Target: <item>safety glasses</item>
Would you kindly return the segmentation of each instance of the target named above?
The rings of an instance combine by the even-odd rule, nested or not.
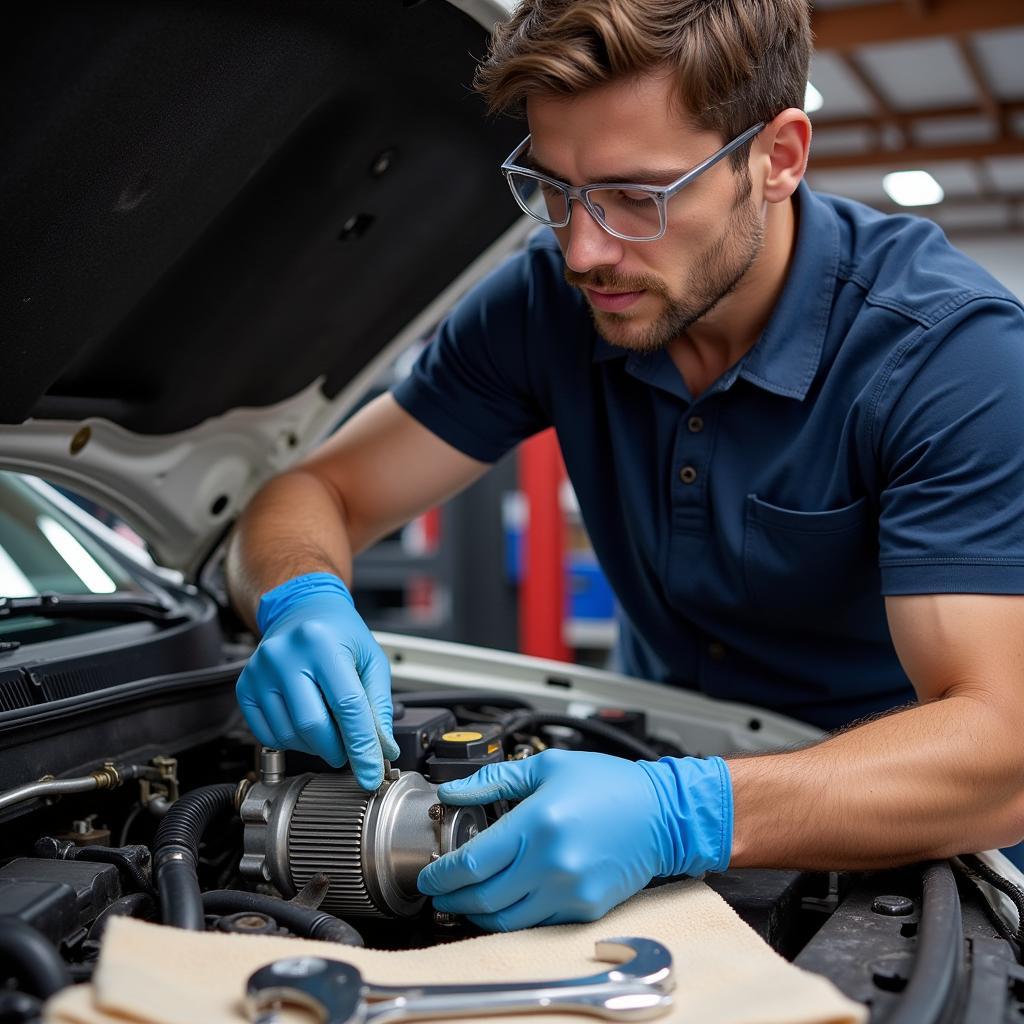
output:
[[[575,187],[517,163],[530,144],[531,136],[527,135],[500,167],[519,206],[535,220],[552,227],[563,227],[569,223],[572,200],[578,201],[609,234],[626,241],[653,241],[663,237],[667,227],[667,201],[724,158],[756,136],[765,126],[763,122],[751,127],[699,164],[668,185],[660,186],[623,182],[598,183]]]

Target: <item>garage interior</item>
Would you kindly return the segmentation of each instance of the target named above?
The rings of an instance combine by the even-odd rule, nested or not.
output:
[[[499,744],[514,737],[515,756],[594,740],[630,757],[778,750],[818,739],[817,731],[773,715],[636,680],[627,702],[619,676],[590,671],[608,666],[617,631],[611,594],[593,555],[551,433],[535,438],[469,489],[358,557],[353,590],[358,608],[381,637],[402,714],[397,727],[405,783],[370,796],[336,780],[313,754],[256,749],[238,714],[235,686],[255,640],[217,606],[219,577],[166,583],[174,602],[133,609],[113,625],[163,645],[157,660],[87,633],[58,637],[62,658],[19,662],[32,641],[0,639],[0,824],[0,889],[8,912],[32,921],[68,962],[36,986],[20,986],[0,968],[0,1021],[35,1024],[45,990],[91,984],[105,928],[117,917],[154,918],[161,885],[149,873],[151,860],[174,865],[156,839],[167,809],[197,790],[216,797],[220,824],[203,837],[197,931],[207,915],[218,931],[351,941],[341,918],[352,906],[326,899],[325,832],[345,834],[330,871],[352,871],[360,888],[357,925],[373,950],[435,953],[470,930],[439,915],[416,918],[394,881],[412,861],[432,857],[437,806],[426,783],[505,756]],[[935,221],[957,245],[1024,300],[1024,0],[814,0],[816,43],[806,105],[815,130],[807,179],[813,189]],[[981,1024],[1024,1019],[1024,889],[998,875],[981,856],[881,872],[744,869],[709,876],[708,887],[782,959],[830,981],[878,1024]],[[309,139],[280,160],[246,166],[229,166],[211,223],[251,226],[251,236],[227,229],[212,246],[204,222],[187,241],[208,258],[186,273],[176,254],[114,245],[111,265],[95,263],[126,295],[123,309],[93,331],[119,343],[99,367],[64,366],[64,377],[32,363],[24,384],[0,358],[0,396],[42,397],[11,414],[11,423],[143,415],[167,395],[143,374],[107,394],[121,355],[174,338],[180,308],[194,354],[203,355],[206,301],[248,294],[250,336],[272,340],[272,318],[257,315],[280,269],[270,256],[297,216],[278,195],[302,196],[300,214],[332,224],[326,244],[301,256],[367,264],[374,222],[283,187],[290,166],[331,166]],[[484,30],[462,14],[490,5],[476,0],[391,0],[393,19],[448,15],[475,45]],[[63,298],[74,298],[94,235],[84,229],[47,238],[37,261],[66,258]],[[350,18],[373,19],[378,0],[305,5],[332,30]],[[371,800],[382,829],[377,859],[361,857],[350,822],[369,820]],[[466,812],[444,820],[449,848],[494,821]],[[132,210],[149,217],[143,175],[117,211],[129,242]],[[401,797],[421,809],[417,828],[397,838],[391,811]],[[371,355],[359,352],[335,374],[335,398],[347,373],[365,383]],[[74,339],[77,310],[56,302],[53,335]],[[151,197],[164,220],[176,193],[202,192],[176,180]],[[406,356],[380,373],[370,391],[379,394],[409,369]],[[193,424],[168,418],[142,440],[141,449]],[[237,374],[263,386],[270,377],[254,355]],[[9,347],[0,324],[0,355],[32,349],[27,331]],[[171,390],[162,410],[185,417],[194,411]],[[237,513],[228,484],[207,509]],[[202,22],[204,5],[158,8]],[[897,201],[901,184],[927,189],[908,205]],[[293,823],[310,850],[285,848]],[[363,164],[338,162],[355,181],[368,177]],[[368,315],[352,335],[388,329]],[[63,497],[47,492],[28,496],[54,510]],[[286,101],[269,73],[261,96]],[[77,431],[71,447],[103,444],[99,428],[93,440]],[[238,110],[251,114],[251,86],[244,80]],[[199,27],[197,53],[218,52]],[[342,191],[326,173],[318,183],[327,195]],[[377,152],[380,176],[397,148]],[[167,971],[163,980],[181,986],[191,979]],[[252,5],[258,27],[271,3]],[[181,368],[180,394],[197,375]],[[416,310],[429,294],[402,296]],[[100,109],[99,128],[119,131]],[[503,651],[552,660],[504,659]],[[264,63],[239,59],[245,74]],[[393,278],[415,277],[401,262]],[[72,160],[53,176],[74,176]],[[203,142],[224,137],[215,124]],[[291,281],[303,296],[304,272]],[[462,651],[435,641],[476,645]]]

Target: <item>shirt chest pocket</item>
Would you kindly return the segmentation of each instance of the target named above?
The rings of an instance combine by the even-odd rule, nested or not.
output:
[[[879,590],[876,542],[865,497],[843,508],[820,512],[807,512],[784,509],[750,494],[746,499],[744,546],[744,575],[748,596],[758,610],[774,618],[795,612],[810,613],[816,617],[827,611],[849,610],[871,593],[876,600]]]

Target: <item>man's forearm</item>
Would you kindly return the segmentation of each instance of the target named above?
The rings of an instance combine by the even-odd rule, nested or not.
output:
[[[815,869],[871,869],[1008,845],[1024,837],[1024,749],[1020,742],[1019,714],[986,702],[982,694],[953,695],[867,723],[806,749],[756,757],[728,759],[734,794],[734,835],[732,867],[758,866]]]
[[[230,542],[227,560],[227,573],[231,598],[236,608],[250,626],[255,626],[255,612],[260,596],[269,589],[295,576],[318,571],[332,572],[350,583],[352,568],[352,553],[342,507],[325,484],[313,474],[296,471],[275,478],[259,491],[240,518]]]

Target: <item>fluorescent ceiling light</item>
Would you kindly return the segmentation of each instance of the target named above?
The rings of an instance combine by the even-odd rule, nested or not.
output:
[[[884,176],[883,188],[887,195],[897,204],[910,207],[932,205],[942,202],[944,198],[944,191],[936,179],[925,170],[893,172]]]
[[[822,108],[824,101],[822,94],[812,83],[808,81],[805,92],[804,109],[806,113],[812,113]]]

